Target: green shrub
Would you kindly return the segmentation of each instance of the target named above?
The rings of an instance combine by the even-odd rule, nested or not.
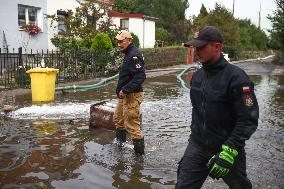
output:
[[[131,33],[132,37],[133,37],[133,41],[134,45],[138,48],[140,47],[140,42],[138,36],[133,33]]]
[[[110,38],[107,33],[98,33],[94,38],[93,43],[92,41],[91,49],[93,49],[97,51],[100,51],[109,50],[113,48],[112,42]]]
[[[161,27],[157,27],[159,28],[156,28],[156,33],[155,31],[156,38],[157,40],[164,41],[168,41],[170,37],[170,36],[169,32],[165,29]]]
[[[90,36],[83,39],[78,39],[77,42],[78,45],[77,46],[81,49],[90,49],[92,44],[92,37]]]
[[[51,41],[54,45],[56,47],[60,49],[60,50],[69,49],[76,49],[78,48],[78,44],[77,44],[75,39],[68,38],[57,36],[53,38],[52,37]]]
[[[57,36],[53,38],[52,37],[51,41],[55,47],[59,48],[61,50],[71,50],[86,49],[90,49],[90,48],[92,44],[92,39],[91,37],[87,37],[83,39],[76,39],[67,37]]]
[[[239,58],[241,50],[239,50],[241,49],[235,46],[228,46],[224,45],[223,50],[224,53],[228,54],[229,58],[232,60],[237,60]]]

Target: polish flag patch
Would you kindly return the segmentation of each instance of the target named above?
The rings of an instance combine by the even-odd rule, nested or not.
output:
[[[243,87],[243,91],[244,93],[248,93],[252,91],[250,89],[248,86],[244,86],[246,87]]]

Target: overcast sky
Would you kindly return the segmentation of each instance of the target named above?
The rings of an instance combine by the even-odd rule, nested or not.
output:
[[[235,17],[240,18],[249,18],[252,22],[258,26],[258,12],[260,9],[260,1],[261,3],[261,28],[265,30],[270,29],[271,29],[271,22],[266,18],[268,14],[272,14],[275,9],[276,9],[276,5],[274,0],[235,0]],[[198,15],[202,4],[202,2],[207,9],[207,10],[211,10],[215,8],[215,3],[219,3],[223,5],[227,8],[231,10],[233,9],[233,0],[188,0],[189,2],[189,7],[186,13],[187,17],[190,17],[194,15]]]

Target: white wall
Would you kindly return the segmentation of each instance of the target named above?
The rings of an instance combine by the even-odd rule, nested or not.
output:
[[[50,40],[58,32],[57,27],[57,23],[54,23],[55,28],[50,28],[51,24],[50,20],[47,20],[45,15],[48,14],[49,15],[56,14],[58,10],[69,10],[67,9],[75,10],[76,7],[78,7],[78,3],[74,0],[0,0],[0,48],[3,48],[3,31],[5,32],[6,38],[10,49],[14,48],[16,49],[20,47],[26,48],[27,51],[33,50],[52,49],[56,49],[53,45]],[[42,32],[35,36],[31,36],[24,31],[19,31],[18,20],[18,4],[40,8],[40,12],[38,14],[39,26],[42,30]],[[140,42],[140,46],[146,48],[153,48],[155,44],[155,22],[147,20],[144,20],[140,18],[129,18],[129,31],[132,32],[138,36]],[[119,27],[120,25],[120,18],[113,18],[113,23]],[[145,32],[143,36],[143,31]]]
[[[139,18],[129,18],[129,32],[133,32],[134,34],[138,36],[140,44],[141,49],[142,48],[144,47],[143,42],[143,19]]]
[[[147,20],[146,19],[144,23],[144,19],[140,18],[129,18],[129,32],[133,32],[134,34],[138,36],[140,44],[140,48],[154,48],[155,44],[155,21]],[[120,19],[122,18],[117,17],[113,17],[112,20],[113,24],[118,28],[120,27]]]
[[[47,6],[47,11],[48,15],[52,15],[57,14],[57,10],[64,10],[62,11],[72,10],[74,11],[79,5],[77,1],[75,0],[46,0],[48,1]],[[48,48],[51,49],[55,49],[55,46],[52,44],[50,39],[54,37],[58,32],[58,28],[57,27],[58,23],[57,22],[53,22],[53,27],[49,27],[51,26],[51,20],[48,20],[48,28],[49,26],[48,35]],[[54,27],[56,28],[53,28]]]
[[[143,48],[153,48],[155,44],[155,21],[145,20],[141,18],[130,18],[129,21],[129,31],[134,33],[134,34],[138,36],[140,43],[140,47]]]
[[[5,33],[6,37],[9,47],[9,49],[23,47],[29,51],[31,49],[35,50],[44,49],[48,49],[47,26],[46,22],[43,18],[45,13],[46,15],[47,9],[46,11],[47,3],[46,5],[47,0],[0,0],[0,48],[3,48],[3,30]],[[41,8],[38,14],[39,26],[42,30],[42,32],[35,36],[36,37],[31,36],[24,31],[19,31],[18,20],[18,4],[19,4]]]
[[[150,20],[146,20],[145,23],[145,38],[144,43],[145,41],[144,48],[154,48],[155,44],[155,22]]]
[[[22,47],[27,49],[27,51],[34,50],[51,49],[55,49],[54,45],[51,43],[50,39],[58,32],[57,28],[57,24],[55,21],[53,26],[56,26],[56,28],[51,28],[51,22],[46,18],[45,14],[51,15],[57,13],[57,10],[75,10],[76,7],[78,7],[78,3],[74,0],[0,0],[0,48],[4,47],[3,46],[3,30],[5,33],[9,48],[16,48]],[[25,32],[19,30],[18,23],[18,4],[30,6],[37,7],[41,9],[39,15],[38,13],[39,26],[42,30],[42,32],[34,37],[29,35]]]

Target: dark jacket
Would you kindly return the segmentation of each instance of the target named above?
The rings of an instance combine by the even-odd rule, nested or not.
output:
[[[192,122],[191,126],[192,132],[191,136],[193,141],[204,146],[209,149],[216,150],[220,150],[222,144],[226,144],[232,148],[239,150],[243,149],[245,143],[255,131],[258,125],[259,110],[257,100],[254,93],[254,85],[244,71],[238,67],[227,62],[222,55],[217,63],[205,66],[194,73],[191,82],[191,87],[190,96],[193,108],[192,113]]]
[[[142,85],[144,81],[146,78],[144,66],[144,60],[142,55],[132,42],[126,49],[124,52],[125,53],[125,57],[124,58],[123,63],[120,68],[118,84],[117,83],[116,93],[119,98],[119,94],[120,90],[124,90],[122,91],[127,94],[130,93],[143,92],[143,88]]]

